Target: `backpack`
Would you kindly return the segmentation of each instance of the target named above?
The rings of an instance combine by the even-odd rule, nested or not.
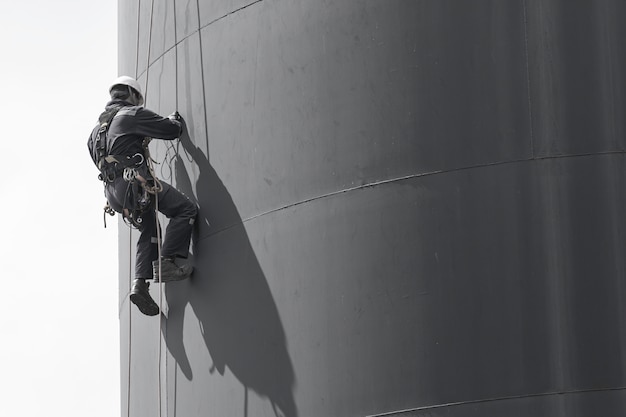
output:
[[[139,153],[132,156],[116,155],[109,155],[108,150],[107,134],[111,122],[121,108],[117,107],[105,111],[100,115],[99,120],[100,126],[96,134],[89,137],[88,146],[92,160],[100,172],[98,178],[104,182],[113,182],[117,176],[123,172],[126,167],[137,167],[143,164],[145,159],[143,154]]]
[[[100,172],[99,179],[102,181],[112,181],[114,178],[114,172],[108,169],[111,162],[107,160],[109,156],[107,150],[107,135],[110,123],[120,109],[120,107],[116,107],[105,111],[99,116],[99,122],[100,126],[96,134],[89,137],[88,146],[92,160]]]

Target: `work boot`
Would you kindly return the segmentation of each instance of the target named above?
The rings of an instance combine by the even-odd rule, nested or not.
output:
[[[143,279],[134,279],[132,287],[130,293],[130,299],[133,304],[135,304],[142,313],[148,316],[154,316],[159,314],[159,307],[149,294],[149,284]]]
[[[189,265],[177,266],[171,258],[161,258],[161,278],[160,282],[180,281],[189,278],[189,277],[193,271],[193,267]],[[159,283],[159,260],[152,261],[153,271],[153,278],[155,282]]]

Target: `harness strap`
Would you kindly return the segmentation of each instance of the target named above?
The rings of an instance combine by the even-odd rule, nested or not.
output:
[[[140,166],[144,163],[145,159],[143,155],[139,153],[132,156],[118,155],[109,155],[102,158],[99,162],[98,166],[100,173],[98,178],[102,181],[107,182],[111,182],[121,174],[127,168]]]
[[[122,107],[118,107],[103,111],[99,117],[100,126],[95,138],[92,138],[93,142],[90,148],[92,159],[100,170],[100,162],[102,158],[107,156],[107,135],[110,124]]]

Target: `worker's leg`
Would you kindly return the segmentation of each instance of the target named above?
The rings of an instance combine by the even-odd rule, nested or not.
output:
[[[158,258],[157,222],[153,206],[143,213],[141,225],[138,229],[140,233],[136,248],[135,278],[147,279],[151,279],[152,275],[152,262]]]
[[[169,223],[167,227],[161,253],[163,258],[174,258],[179,257],[186,258],[188,254],[194,224],[197,214],[197,207],[189,198],[168,184],[163,183],[163,190],[159,195],[159,211],[164,214],[169,218]]]
[[[177,266],[174,261],[176,257],[186,258],[188,254],[193,227],[197,212],[197,208],[195,204],[180,192],[166,183],[162,183],[163,189],[158,195],[158,210],[169,218],[169,223],[166,230],[161,252],[161,261],[154,261],[152,265],[153,279],[157,282],[164,282],[184,280],[190,276],[193,270],[191,265]]]
[[[159,314],[159,307],[150,295],[148,290],[149,284],[146,280],[152,278],[152,261],[158,258],[157,229],[158,225],[156,221],[156,216],[153,208],[150,208],[142,214],[142,221],[138,228],[140,235],[137,242],[135,276],[131,290],[130,299],[139,309],[142,313],[151,316]]]
[[[141,312],[146,315],[153,316],[159,314],[159,307],[152,298],[149,292],[149,283],[145,281],[152,278],[152,261],[158,258],[158,248],[156,242],[156,220],[154,210],[150,209],[143,215],[141,226],[139,227],[140,235],[137,245],[135,274],[130,293],[130,299],[132,303],[136,305]],[[129,192],[131,185],[120,177],[112,183],[107,184],[105,190],[105,194],[110,205],[118,212],[128,215],[128,209],[124,208],[124,204],[128,203]]]

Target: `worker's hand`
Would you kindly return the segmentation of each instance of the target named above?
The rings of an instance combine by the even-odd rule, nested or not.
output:
[[[178,112],[179,111],[176,111],[167,117],[171,120],[180,121],[178,122],[182,121],[182,118]]]
[[[167,117],[169,118],[169,119],[178,123],[180,127],[180,129],[179,138],[184,135],[184,134],[186,130],[186,124],[184,120],[180,114],[176,111]]]

